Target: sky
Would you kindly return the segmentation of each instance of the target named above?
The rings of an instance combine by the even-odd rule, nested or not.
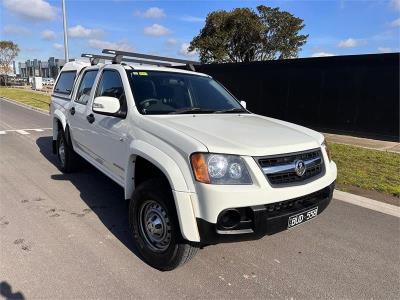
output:
[[[400,0],[338,1],[321,0],[269,1],[212,1],[208,0],[188,1],[176,1],[170,0],[158,1],[144,0],[140,1],[128,0],[66,0],[70,58],[77,58],[83,53],[100,53],[102,48],[109,48],[175,57],[197,59],[197,53],[187,51],[188,46],[193,37],[197,35],[204,25],[206,15],[215,10],[231,10],[238,7],[247,7],[254,8],[261,4],[287,11],[304,20],[306,26],[301,33],[310,34],[298,57],[304,57],[394,52],[400,52]],[[23,61],[34,58],[46,60],[51,56],[58,58],[64,58],[61,0],[0,0],[0,40],[13,40],[22,49],[16,61]]]

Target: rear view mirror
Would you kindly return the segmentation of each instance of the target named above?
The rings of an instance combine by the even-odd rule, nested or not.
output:
[[[110,115],[115,114],[120,110],[120,102],[117,98],[105,96],[95,97],[93,104],[93,112],[99,113],[102,114],[106,114]]]
[[[240,104],[246,109],[247,104],[246,101],[240,101]]]

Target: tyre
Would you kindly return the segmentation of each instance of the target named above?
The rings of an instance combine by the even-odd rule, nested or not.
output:
[[[73,172],[76,168],[77,162],[76,155],[70,144],[71,143],[68,143],[63,130],[59,130],[58,132],[57,141],[57,154],[59,162],[59,168],[62,172],[67,173]]]
[[[129,217],[130,229],[133,236],[135,247],[144,261],[151,266],[159,270],[164,271],[172,270],[184,264],[194,257],[198,250],[197,245],[182,238],[178,221],[173,196],[169,184],[162,179],[151,179],[141,184],[136,188],[130,201],[129,210]]]

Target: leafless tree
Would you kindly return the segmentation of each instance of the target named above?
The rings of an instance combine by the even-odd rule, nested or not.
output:
[[[8,74],[12,71],[12,67],[11,66],[12,62],[17,56],[20,50],[18,46],[18,45],[11,41],[2,41],[4,40],[0,41],[0,73],[1,77],[3,77],[4,84],[7,85],[7,80]]]

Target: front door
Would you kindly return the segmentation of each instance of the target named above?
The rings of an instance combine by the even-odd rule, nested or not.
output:
[[[123,85],[120,74],[117,70],[107,69],[102,72],[94,97],[105,96],[114,97],[120,100],[121,112],[122,117],[111,116],[93,112],[91,107],[87,112],[91,122],[89,126],[89,133],[88,135],[90,146],[96,156],[95,158],[97,162],[101,163],[103,167],[113,174],[113,176],[117,181],[124,182],[128,147],[127,135],[128,127],[128,122],[126,118],[127,108],[126,99]]]

